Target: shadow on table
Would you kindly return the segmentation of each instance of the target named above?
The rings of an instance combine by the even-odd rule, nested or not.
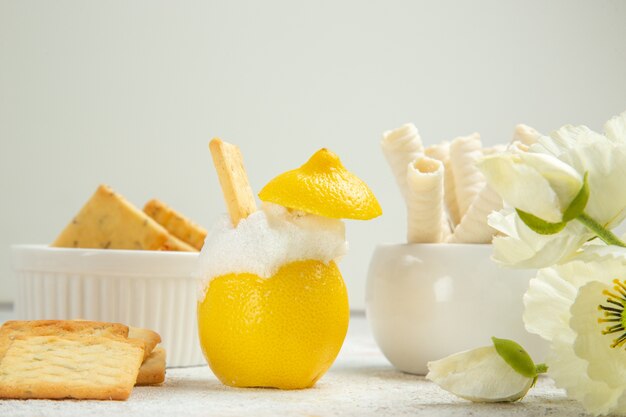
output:
[[[409,383],[419,381],[423,381],[425,377],[404,373],[396,370],[390,366],[381,365],[379,366],[364,366],[360,367],[354,366],[337,367],[332,370],[333,379],[338,378],[343,381],[349,380],[364,381],[375,379],[392,382],[400,382]],[[218,391],[227,392],[234,396],[238,393],[249,393],[253,391],[263,392],[282,391],[271,388],[237,388],[229,387],[224,385],[216,379],[208,379],[200,377],[188,376],[176,378],[168,378],[166,382],[168,391],[204,392],[214,392]],[[325,389],[324,378],[311,389]]]
[[[403,372],[396,369],[393,366],[384,364],[378,365],[369,365],[363,366],[356,364],[350,366],[332,367],[332,374],[339,375],[361,377],[372,377],[384,380],[393,381],[421,381],[425,379],[424,376],[416,375]]]

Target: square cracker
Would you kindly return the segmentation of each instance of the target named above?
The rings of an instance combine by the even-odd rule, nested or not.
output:
[[[148,216],[106,185],[100,185],[96,191],[53,243],[53,247],[116,249],[161,250],[168,249],[168,245],[172,245],[169,233],[161,226]]]
[[[139,369],[139,372],[137,378],[136,385],[153,385],[162,383],[165,379],[166,357],[166,353],[163,348],[157,347],[143,363]]]
[[[65,398],[111,400],[124,400],[128,398],[137,379],[138,371],[143,359],[143,342],[116,336],[96,336],[88,334],[67,334],[60,336],[18,336],[14,337],[0,362],[0,398],[14,398],[19,399],[36,398],[60,399]]]
[[[131,327],[129,328],[128,337],[130,339],[135,339],[143,341],[144,345],[144,361],[148,358],[156,346],[157,344],[161,342],[161,338],[159,334],[151,330],[141,328]]]
[[[167,230],[171,234],[182,241],[199,251],[202,247],[207,234],[206,230],[167,205],[158,199],[152,199],[146,203],[143,209],[144,212]]]

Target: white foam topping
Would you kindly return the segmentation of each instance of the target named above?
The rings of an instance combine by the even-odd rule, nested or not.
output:
[[[290,210],[276,204],[264,203],[263,209],[253,213],[247,218],[240,221],[237,227],[233,228],[228,216],[223,216],[209,232],[199,257],[199,263],[196,275],[200,280],[200,297],[203,298],[210,279],[230,273],[252,273],[264,278],[272,277],[284,264],[302,260],[317,260],[327,263],[338,260],[347,252],[347,243],[345,239],[345,226],[342,221]]]

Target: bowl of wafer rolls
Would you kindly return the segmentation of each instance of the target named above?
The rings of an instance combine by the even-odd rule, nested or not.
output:
[[[161,335],[169,366],[189,366],[205,364],[197,339],[196,320],[197,282],[192,276],[207,231],[159,200],[150,200],[141,210],[105,184],[101,184],[51,245],[13,245],[12,250],[12,262],[18,290],[15,303],[16,317],[21,320],[59,320],[84,319],[102,322],[120,322],[136,327],[153,329]]]
[[[478,133],[458,137],[451,141],[428,146],[424,145],[417,129],[413,124],[407,124],[383,134],[381,148],[406,204],[407,220],[406,243],[378,245],[371,259],[366,286],[366,313],[375,338],[382,351],[394,366],[407,373],[426,374],[427,362],[464,350],[487,344],[492,336],[511,338],[526,347],[533,357],[542,358],[547,348],[540,338],[525,331],[522,318],[523,297],[534,271],[502,268],[491,260],[491,242],[496,232],[488,223],[489,213],[502,209],[503,203],[498,194],[487,185],[476,164],[483,156],[503,151],[509,146],[536,141],[537,131],[525,125],[516,126],[511,144],[484,148]]]

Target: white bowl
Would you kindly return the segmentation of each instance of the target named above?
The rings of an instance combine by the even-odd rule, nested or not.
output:
[[[202,365],[206,363],[199,345],[196,322],[197,284],[192,275],[198,254],[179,252],[86,249],[54,248],[43,245],[14,245],[12,249],[13,266],[18,285],[18,292],[15,305],[17,318],[24,320],[47,319],[84,319],[124,323],[133,326],[153,329],[161,335],[162,346],[167,350],[167,367]]]
[[[391,363],[402,371],[422,375],[427,373],[427,362],[461,351],[491,344],[491,336],[513,339],[526,348],[536,362],[544,360],[548,345],[539,337],[526,332],[522,319],[523,307],[523,295],[536,271],[507,269],[499,267],[491,259],[492,245],[470,244],[400,244],[395,245],[379,245],[374,252],[369,269],[366,292],[366,314],[379,347]]]

